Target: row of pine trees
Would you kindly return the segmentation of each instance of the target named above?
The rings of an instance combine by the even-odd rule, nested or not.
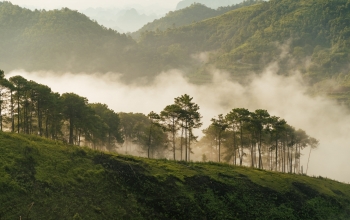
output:
[[[164,131],[168,133],[168,140],[171,147],[174,160],[180,160],[191,161],[190,156],[192,152],[191,148],[196,147],[201,148],[203,161],[211,160],[211,161],[231,163],[235,165],[246,166],[283,172],[296,173],[306,173],[308,168],[304,171],[301,165],[301,158],[303,150],[308,147],[312,149],[316,148],[319,144],[318,140],[306,134],[306,132],[300,129],[296,129],[290,125],[283,119],[275,116],[271,116],[266,110],[259,109],[252,112],[244,108],[237,108],[233,109],[225,116],[221,114],[216,118],[212,118],[210,126],[203,130],[204,136],[197,144],[197,137],[194,135],[193,130],[202,126],[199,110],[199,106],[193,102],[193,98],[186,94],[179,97],[175,98],[174,104],[166,106],[159,114],[152,112],[148,115],[152,121],[153,127],[163,127]],[[149,146],[151,146],[151,137],[150,135]],[[149,132],[152,133],[152,125]],[[190,143],[195,142],[193,147]],[[175,158],[177,154],[179,158]]]
[[[90,145],[95,148],[98,146],[103,146],[109,148],[115,145],[115,143],[122,143],[123,139],[121,135],[119,115],[105,105],[99,103],[89,104],[87,99],[76,94],[72,93],[65,93],[61,95],[52,91],[48,86],[27,80],[21,76],[14,76],[8,79],[4,78],[4,72],[0,70],[0,127],[1,131],[8,131],[18,133],[33,134],[48,138],[55,140],[61,140],[70,144],[80,145],[83,140],[85,144]]]
[[[200,148],[203,161],[227,162],[236,165],[247,166],[284,172],[303,173],[300,161],[303,149],[307,147],[316,148],[318,144],[317,140],[307,135],[305,131],[296,129],[288,124],[285,120],[275,116],[271,116],[266,110],[257,110],[253,112],[243,108],[237,108],[225,115],[220,114],[217,118],[213,118],[209,127],[203,130],[204,137],[197,141],[198,137],[194,135],[194,130],[202,127],[200,108],[189,95],[185,94],[174,99],[174,103],[165,107],[159,114],[152,111],[147,116],[140,113],[117,113],[110,109],[105,104],[97,103],[90,104],[86,98],[73,93],[65,93],[61,95],[52,91],[48,86],[29,81],[20,76],[14,76],[8,79],[4,78],[4,72],[0,70],[0,129],[6,131],[29,134],[33,134],[56,140],[60,140],[73,145],[86,145],[96,149],[113,151],[124,148],[126,153],[136,151],[150,158],[162,158],[166,157],[176,160],[191,161],[192,148]]]
[[[282,172],[297,173],[303,173],[301,162],[302,150],[310,146],[310,150],[315,148],[320,144],[318,140],[307,135],[306,132],[300,129],[297,130],[286,122],[285,120],[275,116],[271,116],[266,110],[259,109],[252,112],[244,108],[235,108],[225,115],[220,114],[217,118],[211,119],[211,125],[203,131],[205,135],[201,142],[206,145],[209,152],[214,150],[216,159],[219,162],[223,160],[233,164],[242,166],[244,164],[256,168],[273,170]]]

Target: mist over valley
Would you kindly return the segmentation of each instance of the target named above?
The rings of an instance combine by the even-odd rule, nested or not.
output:
[[[270,114],[283,118],[294,127],[302,129],[320,141],[320,146],[312,152],[309,167],[309,175],[324,176],[346,182],[350,182],[350,177],[345,169],[347,162],[347,156],[350,151],[346,144],[350,141],[347,133],[349,126],[349,111],[347,107],[341,105],[325,96],[314,96],[310,94],[309,89],[299,72],[288,76],[277,76],[278,68],[277,64],[273,64],[262,73],[251,75],[249,83],[245,84],[230,80],[228,73],[213,69],[211,82],[201,85],[193,84],[185,77],[183,72],[176,70],[161,73],[149,84],[145,85],[137,83],[131,84],[124,83],[116,73],[100,74],[74,74],[70,73],[62,74],[56,74],[52,72],[35,72],[15,71],[8,73],[6,77],[20,75],[27,79],[49,86],[53,91],[61,93],[73,92],[88,99],[90,103],[105,103],[116,112],[138,112],[147,115],[150,111],[161,112],[166,105],[170,105],[175,97],[179,97],[183,94],[189,94],[200,107],[200,112],[203,117],[203,126],[195,131],[196,135],[203,136],[202,130],[210,125],[210,119],[220,114],[225,114],[234,108],[246,108],[252,111],[256,109],[266,109]],[[202,154],[200,149],[192,158],[201,161]],[[304,156],[302,163],[306,168],[308,149],[303,152]],[[333,165],[324,166],[325,161]],[[171,153],[166,157],[171,158]],[[121,152],[125,151],[121,148]]]
[[[350,71],[349,34],[350,4],[348,0],[301,0],[189,1],[121,1],[117,4],[107,0],[99,2],[88,1],[84,4],[63,1],[42,4],[38,1],[19,1],[0,1],[0,196],[0,219],[27,215],[27,220],[52,214],[54,219],[110,219],[116,216],[125,219],[347,219],[350,215],[350,175],[348,171],[350,150]],[[37,204],[47,208],[40,211]]]

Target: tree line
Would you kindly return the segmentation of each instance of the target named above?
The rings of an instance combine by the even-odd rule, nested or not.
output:
[[[212,160],[220,162],[223,161],[242,166],[244,164],[252,167],[290,173],[300,173],[307,172],[308,166],[305,171],[300,163],[303,149],[310,146],[310,151],[318,146],[319,142],[318,140],[306,134],[306,132],[300,129],[296,129],[290,125],[283,119],[275,116],[271,116],[266,110],[259,109],[252,112],[244,108],[234,108],[225,116],[221,114],[216,118],[212,118],[210,126],[202,131],[205,135],[202,141],[207,147],[207,154],[213,155]],[[206,154],[204,154],[202,159],[207,160]]]
[[[202,126],[200,110],[199,105],[193,102],[193,98],[186,94],[175,98],[173,104],[166,106],[159,114],[152,111],[147,115],[140,113],[117,113],[100,103],[88,103],[87,99],[73,93],[65,93],[61,95],[52,91],[48,86],[27,80],[21,76],[14,76],[8,79],[4,78],[4,71],[0,70],[0,130],[28,134],[32,134],[56,140],[60,140],[72,145],[85,145],[97,150],[120,151],[146,156],[150,158],[163,158],[167,157],[176,160],[191,161],[194,147],[200,147],[203,152],[203,162],[208,160],[231,163],[235,165],[247,165],[258,168],[286,172],[302,172],[300,162],[302,150],[307,147],[316,148],[319,141],[309,136],[301,129],[297,130],[288,124],[285,120],[275,116],[271,116],[266,110],[259,109],[253,112],[243,108],[235,108],[225,116],[221,114],[216,118],[212,118],[210,126],[203,130],[204,137],[198,141],[198,136],[194,136],[194,130]]]
[[[134,151],[142,155],[146,152],[147,157],[157,158],[165,157],[170,142],[168,132],[172,131],[174,141],[179,123],[182,127],[182,135],[181,150],[183,154],[180,159],[190,160],[191,144],[196,138],[191,131],[201,125],[200,120],[201,116],[198,112],[199,106],[192,102],[192,98],[187,95],[176,98],[176,104],[167,107],[159,114],[152,112],[147,115],[140,113],[117,113],[110,109],[105,104],[97,103],[88,103],[87,98],[71,93],[65,93],[61,95],[52,91],[48,86],[26,79],[21,76],[15,76],[5,79],[4,71],[0,70],[0,130],[9,132],[35,135],[61,141],[71,145],[86,145],[93,149],[113,151],[125,149],[126,153]],[[173,141],[174,158],[175,160],[175,143]]]
[[[191,143],[197,139],[192,130],[201,126],[199,108],[197,104],[193,103],[190,96],[184,95],[175,99],[175,104],[167,106],[159,115],[153,111],[146,115],[139,113],[117,113],[110,109],[105,104],[97,103],[88,103],[87,98],[71,93],[65,93],[61,95],[52,91],[48,86],[26,79],[21,76],[15,76],[5,79],[4,71],[0,70],[0,130],[16,133],[30,134],[62,141],[68,144],[77,146],[86,145],[94,149],[114,151],[120,148],[127,153],[134,151],[142,155],[146,152],[147,157],[158,158],[164,157],[168,152],[168,146],[172,145],[173,159],[177,159],[189,161],[191,153]],[[177,148],[174,143],[179,139],[176,134],[181,128],[180,158],[176,158],[175,153]]]
[[[306,173],[308,168],[308,159],[305,171],[301,165],[302,150],[309,146],[311,154],[311,149],[315,149],[319,144],[318,140],[310,136],[303,130],[297,129],[290,125],[282,118],[270,115],[267,110],[259,109],[252,112],[244,108],[235,108],[225,115],[220,114],[216,118],[212,118],[210,126],[202,131],[204,135],[194,147],[200,147],[204,153],[202,156],[202,161],[212,160],[213,161],[230,163],[235,165],[246,166],[283,172],[296,173]],[[180,160],[191,161],[190,156],[192,152],[191,147],[193,142],[197,142],[197,137],[193,133],[193,129],[201,127],[201,115],[199,112],[199,106],[193,102],[193,98],[186,94],[176,98],[174,104],[166,106],[163,111],[158,114],[151,112],[149,116],[154,124],[160,126],[167,133],[169,145],[171,146],[172,156],[173,160]],[[181,151],[177,155],[176,151]]]
[[[12,132],[37,135],[55,140],[61,140],[70,144],[81,145],[82,140],[86,144],[91,146],[95,149],[102,146],[108,149],[112,148],[118,143],[122,143],[123,139],[120,129],[120,120],[119,115],[105,105],[100,103],[89,104],[87,99],[76,94],[72,93],[65,93],[61,95],[52,91],[48,86],[27,80],[21,76],[14,76],[8,79],[4,78],[4,71],[0,70],[0,131],[6,130]]]

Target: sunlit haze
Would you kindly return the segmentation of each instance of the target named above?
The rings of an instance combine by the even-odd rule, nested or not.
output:
[[[201,130],[207,127],[210,123],[210,119],[220,114],[225,114],[234,108],[247,108],[251,111],[258,109],[266,109],[271,114],[285,119],[291,125],[298,129],[302,129],[312,136],[320,140],[320,147],[316,150],[312,151],[309,166],[309,175],[319,175],[346,182],[350,182],[350,175],[346,168],[348,163],[350,136],[347,134],[350,128],[350,118],[348,110],[325,98],[319,97],[314,98],[306,94],[306,88],[303,84],[302,77],[298,74],[288,77],[278,76],[275,72],[278,67],[273,65],[259,76],[252,77],[250,84],[244,85],[228,80],[227,74],[216,70],[212,70],[213,78],[212,84],[198,85],[190,83],[185,79],[180,71],[174,70],[160,74],[151,85],[141,86],[135,84],[127,85],[119,81],[118,74],[111,73],[102,75],[98,74],[89,75],[83,74],[72,74],[68,73],[62,75],[44,72],[38,73],[30,73],[23,71],[13,71],[6,76],[21,75],[26,78],[50,86],[53,91],[62,93],[67,92],[73,92],[88,98],[90,103],[97,102],[105,103],[116,112],[139,112],[147,114],[151,111],[160,112],[165,106],[173,103],[174,98],[186,93],[193,97],[194,102],[200,106],[200,111],[203,116],[203,126],[195,132],[201,136]],[[302,158],[302,165],[306,166],[307,155]],[[301,153],[308,155],[309,151]]]
[[[238,219],[350,219],[350,134],[350,21],[350,0],[97,0],[0,0],[0,219]]]
[[[138,5],[146,7],[149,6],[164,8],[171,9],[169,10],[174,10],[179,0],[170,0],[166,1],[156,0],[120,0],[116,1],[112,0],[98,0],[100,1],[92,0],[79,1],[77,0],[49,0],[51,1],[43,0],[13,0],[9,2],[11,2],[18,5],[28,7],[31,9],[35,8],[46,9],[54,9],[58,8],[67,7],[72,9],[79,10],[85,9],[91,7],[96,7],[105,8],[112,7],[121,8],[129,6]]]

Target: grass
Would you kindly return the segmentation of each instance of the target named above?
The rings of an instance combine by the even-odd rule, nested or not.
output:
[[[38,137],[16,134],[0,133],[0,219],[33,219],[348,219],[350,215],[350,185],[319,177],[286,174],[219,163],[188,162],[150,159],[123,155],[104,153],[85,148],[70,146]]]

